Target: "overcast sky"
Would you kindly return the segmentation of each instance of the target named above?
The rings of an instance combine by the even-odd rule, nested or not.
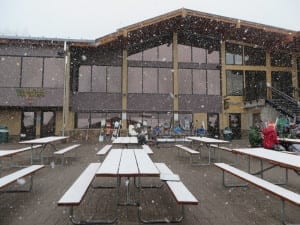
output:
[[[182,8],[184,8],[233,18],[255,22],[282,28],[300,31],[300,0],[107,0],[109,1],[101,0],[0,0],[0,35],[54,38],[87,39],[95,39],[114,32],[120,28]]]

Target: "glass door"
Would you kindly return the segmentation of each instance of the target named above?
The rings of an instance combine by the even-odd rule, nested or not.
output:
[[[36,113],[34,112],[27,111],[23,111],[21,117],[21,132],[20,136],[21,140],[23,140],[34,139],[36,136]]]
[[[39,136],[43,137],[54,136],[55,134],[55,112],[51,111],[43,111],[41,114],[41,135]]]

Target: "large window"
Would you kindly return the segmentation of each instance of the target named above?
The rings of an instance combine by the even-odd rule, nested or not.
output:
[[[163,94],[168,93],[172,93],[173,91],[173,81],[172,70],[169,68],[150,68],[144,67],[146,68],[138,67],[128,67],[128,93],[159,93]]]
[[[121,91],[121,67],[107,66],[80,66],[79,70],[78,81],[79,82],[78,87],[78,92],[101,92],[116,93],[120,93]]]
[[[0,59],[0,87],[19,87],[20,83],[21,59],[20,57],[15,57],[1,56]]]
[[[192,94],[192,70],[190,69],[179,69],[178,74],[178,93],[181,94]]]
[[[217,70],[207,70],[207,83],[208,89],[207,94],[210,95],[220,95],[220,87],[221,83],[220,78],[220,72]]]
[[[173,77],[172,70],[169,68],[159,68],[158,73],[159,71],[159,81],[158,86],[159,84],[159,91],[157,92],[164,94],[169,93],[173,93]]]
[[[207,50],[202,48],[194,47],[192,47],[192,62],[199,63],[199,64],[206,63],[207,63],[206,54],[207,54]]]
[[[242,96],[243,94],[243,71],[237,70],[228,70],[226,71],[226,75],[227,89],[226,87],[227,96]]]
[[[129,56],[128,60],[132,62],[128,68],[128,93],[158,93],[162,94],[169,93],[173,93],[173,71],[170,63],[172,60],[172,46],[167,44],[149,49]],[[179,63],[178,76],[178,90],[179,94],[199,94],[220,95],[220,73],[219,69],[205,69],[208,68],[212,68],[220,63],[220,56],[219,51],[210,51],[206,49],[189,45],[178,44],[178,59]],[[133,61],[140,61],[144,64],[140,66],[135,62],[134,64]],[[195,68],[195,66],[199,66],[201,68]],[[205,65],[210,64],[210,67]]]
[[[85,112],[83,113],[76,113],[75,127],[80,129],[99,128],[103,127],[105,123],[105,121],[108,121],[112,123],[116,121],[120,121],[120,113],[101,113],[95,112],[91,113],[89,112]]]
[[[267,94],[266,79],[266,72],[264,71],[245,71],[245,100],[248,101],[261,99],[265,99]]]
[[[64,59],[52,58],[45,58],[44,61],[44,82],[43,86],[45,87],[54,88],[63,88],[64,82]]]
[[[226,64],[231,65],[240,65],[244,64],[245,65],[262,66],[266,65],[266,51],[262,48],[246,46],[235,44],[230,43],[226,43]]]
[[[59,88],[63,88],[64,82],[64,58],[33,57],[20,57],[4,56],[0,56],[0,78],[3,82],[0,82],[0,87],[36,87]]]
[[[142,93],[142,86],[143,72],[142,67],[128,67],[128,93]]]
[[[193,93],[196,94],[201,94],[205,95],[207,92],[206,93],[207,87],[206,88],[207,83],[206,74],[206,70],[198,70],[194,69],[193,72]]]
[[[22,75],[21,86],[24,87],[42,87],[43,77],[43,59],[41,58],[27,57],[29,58],[23,58]]]
[[[291,67],[292,65],[292,55],[287,53],[277,52],[271,52],[271,66],[286,67]]]
[[[243,49],[242,45],[230,44],[232,43],[226,43],[226,64],[241,65],[242,65],[243,61],[242,59],[243,55]]]
[[[244,64],[247,65],[253,65],[262,66],[266,65],[266,54],[265,50],[258,48],[251,47],[247,46],[244,46]]]
[[[158,91],[158,69],[156,68],[143,68],[143,93],[157,93]]]

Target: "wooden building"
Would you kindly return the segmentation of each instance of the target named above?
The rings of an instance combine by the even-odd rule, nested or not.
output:
[[[181,9],[122,28],[113,33],[94,40],[72,40],[7,37],[0,37],[0,124],[7,125],[11,136],[25,138],[62,134],[80,136],[87,139],[98,136],[102,127],[117,120],[121,121],[124,134],[130,122],[142,121],[153,127],[160,126],[165,134],[169,134],[176,125],[180,126],[185,133],[192,134],[194,129],[203,125],[212,135],[220,134],[225,127],[231,127],[237,138],[249,129],[256,121],[274,119],[281,113],[293,118],[297,118],[298,103],[298,90],[300,74],[300,32],[185,9]],[[285,109],[279,99],[289,103]]]

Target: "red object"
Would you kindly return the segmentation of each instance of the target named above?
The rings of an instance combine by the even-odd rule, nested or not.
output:
[[[263,136],[263,147],[269,149],[273,149],[275,144],[278,144],[277,133],[276,129],[272,126],[269,125],[269,126],[265,128],[262,130]]]

